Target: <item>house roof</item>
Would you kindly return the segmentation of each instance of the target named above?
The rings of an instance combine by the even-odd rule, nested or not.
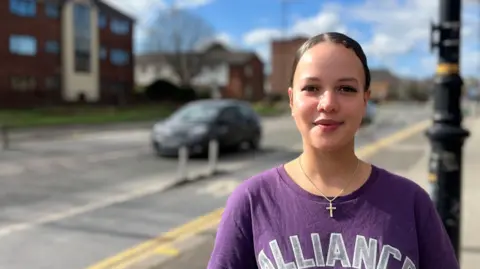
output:
[[[197,58],[200,60],[205,61],[208,66],[209,63],[213,64],[217,64],[223,62],[236,65],[240,65],[245,63],[254,57],[258,57],[255,52],[245,51],[237,51],[228,49],[224,46],[217,43],[215,43],[199,52],[192,52],[184,54],[188,57]],[[160,64],[165,61],[167,57],[175,57],[175,55],[170,53],[150,53],[146,54],[137,55],[135,59],[137,65],[144,65],[156,63]]]
[[[393,80],[397,80],[398,78],[388,70],[386,69],[372,69],[371,71],[370,69],[371,77],[371,81],[376,81]]]

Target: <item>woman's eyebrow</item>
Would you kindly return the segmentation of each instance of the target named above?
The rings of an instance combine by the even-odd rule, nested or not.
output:
[[[358,84],[358,80],[356,78],[352,77],[343,77],[345,78],[341,78],[337,81],[346,82],[357,82]]]

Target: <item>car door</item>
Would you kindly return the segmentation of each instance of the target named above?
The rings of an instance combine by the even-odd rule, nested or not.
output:
[[[250,108],[245,105],[242,105],[238,107],[240,113],[242,114],[244,127],[243,125],[244,133],[244,140],[248,140],[252,139],[252,137],[260,133],[261,133],[259,123],[254,111]]]
[[[219,115],[217,127],[219,131],[219,141],[221,145],[228,146],[236,145],[241,141],[242,137],[242,118],[238,110],[233,107],[227,107]]]

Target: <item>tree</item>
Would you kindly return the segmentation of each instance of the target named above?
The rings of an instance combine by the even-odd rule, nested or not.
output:
[[[207,55],[199,50],[200,46],[206,44],[214,39],[214,28],[202,18],[186,10],[176,9],[172,9],[160,12],[149,26],[149,35],[145,40],[144,49],[151,53],[162,53],[166,62],[178,77],[182,86],[191,86],[191,81],[201,70],[205,64]]]
[[[423,102],[428,100],[430,96],[430,92],[428,88],[417,81],[411,81],[407,86],[406,91],[407,89],[407,95],[410,100]]]

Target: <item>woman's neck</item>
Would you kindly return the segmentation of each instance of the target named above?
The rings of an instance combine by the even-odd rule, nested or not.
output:
[[[330,152],[320,152],[309,146],[304,146],[304,151],[300,157],[303,172],[314,182],[322,186],[336,188],[341,188],[345,187],[346,183],[352,180],[353,174],[356,170],[359,170],[359,164],[360,160],[355,156],[354,145],[346,145],[344,148]]]

